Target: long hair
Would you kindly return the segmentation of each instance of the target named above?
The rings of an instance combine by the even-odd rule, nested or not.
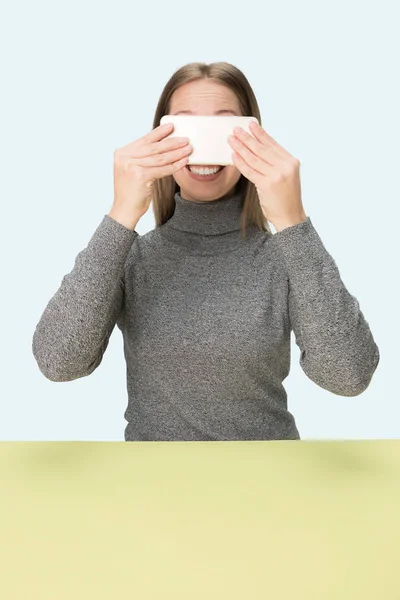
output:
[[[243,116],[256,116],[261,126],[261,116],[255,95],[245,75],[235,66],[226,62],[217,62],[209,64],[198,62],[193,62],[180,67],[171,77],[164,87],[158,102],[153,121],[153,129],[159,126],[161,118],[169,113],[171,96],[177,89],[185,83],[201,79],[208,79],[216,83],[224,85],[233,91],[237,97]],[[264,231],[271,232],[268,222],[261,209],[255,185],[242,175],[236,185],[236,191],[244,193],[244,198],[241,216],[241,232],[244,240],[246,236],[246,227],[251,224]],[[179,190],[172,174],[156,180],[153,187],[153,210],[157,227],[163,224],[173,215],[175,208],[174,193]]]

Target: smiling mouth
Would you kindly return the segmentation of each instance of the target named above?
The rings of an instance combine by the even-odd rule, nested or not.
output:
[[[191,167],[194,167],[196,169],[213,169],[218,168],[218,172],[223,170],[225,167],[226,166],[216,165],[199,165],[189,164],[191,165],[186,165],[187,170],[191,170]]]

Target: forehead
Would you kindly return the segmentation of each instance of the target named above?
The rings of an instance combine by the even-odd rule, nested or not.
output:
[[[200,110],[205,106],[212,106],[218,108],[231,109],[236,112],[240,110],[239,102],[235,93],[228,87],[212,81],[206,80],[199,80],[186,83],[181,86],[172,94],[170,102],[170,110],[178,111],[181,110]]]

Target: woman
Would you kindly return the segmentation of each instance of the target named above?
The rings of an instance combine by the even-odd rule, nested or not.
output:
[[[306,375],[320,387],[340,396],[357,396],[367,388],[379,361],[379,351],[357,301],[345,288],[336,265],[305,212],[301,199],[299,163],[260,126],[251,126],[254,137],[239,132],[230,139],[234,165],[223,168],[215,178],[197,177],[188,169],[189,139],[167,138],[172,126],[158,127],[162,115],[189,112],[196,115],[233,114],[261,118],[254,94],[244,74],[228,63],[192,63],[175,72],[161,93],[151,133],[114,152],[114,199],[110,212],[104,217],[85,249],[78,254],[73,270],[63,278],[60,288],[47,305],[33,335],[33,352],[41,372],[51,381],[68,381],[89,375],[99,366],[116,322],[123,335],[129,400],[126,412],[125,440],[254,440],[301,439],[294,418],[287,409],[287,397],[282,381],[289,375],[291,330],[301,351],[300,364]],[[141,236],[134,229],[149,207],[152,200],[157,228]],[[277,232],[272,235],[267,221],[273,224]]]

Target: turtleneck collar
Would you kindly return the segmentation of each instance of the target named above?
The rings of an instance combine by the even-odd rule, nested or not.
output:
[[[240,252],[244,244],[252,244],[255,236],[260,236],[260,230],[253,225],[248,225],[246,229],[246,241],[241,236],[241,217],[244,198],[244,191],[236,189],[232,194],[224,198],[211,201],[194,201],[183,199],[179,190],[174,195],[175,209],[173,214],[158,230],[162,240],[171,243],[162,250],[181,256],[182,251],[186,255],[207,256],[215,256],[233,252]]]
[[[176,230],[208,236],[213,236],[235,231],[239,231],[241,226],[240,222],[244,196],[242,191],[236,191],[232,194],[224,198],[210,201],[195,201],[183,199],[179,190],[174,194],[175,204],[175,210],[171,218],[167,221],[166,225]]]

